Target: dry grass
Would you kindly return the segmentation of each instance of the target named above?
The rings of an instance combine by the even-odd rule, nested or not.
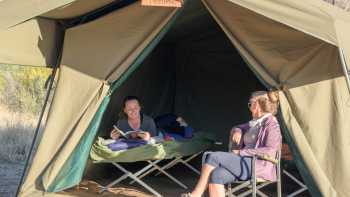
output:
[[[27,114],[12,113],[8,111],[5,107],[0,107],[0,160],[14,162],[24,162],[29,151],[32,141],[35,128],[35,124],[36,118]]]

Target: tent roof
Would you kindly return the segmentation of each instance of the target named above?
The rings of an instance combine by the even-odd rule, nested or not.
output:
[[[121,0],[88,0],[90,1],[82,0],[77,0],[67,5],[60,7],[57,8],[46,13],[40,16],[55,19],[68,19],[77,17],[97,9],[107,5],[113,2],[119,1]]]
[[[213,31],[218,32],[222,31],[215,21],[204,6],[200,1],[188,1],[181,14],[175,22],[171,29],[167,34],[163,40],[163,43],[177,43],[180,41],[184,41],[189,38],[193,38],[193,35],[197,35],[196,39],[200,40],[203,35],[207,35],[213,33]]]
[[[26,1],[18,0],[4,0],[0,2],[0,30],[5,29],[23,22],[40,15],[48,11],[69,4],[75,0],[48,0],[44,1],[32,0],[24,0]]]
[[[229,1],[253,11],[271,19],[279,22],[325,41],[334,45],[338,46],[337,33],[334,23],[341,21],[348,23],[350,23],[350,14],[343,10],[328,3],[317,0],[310,0],[306,1],[300,0],[289,1],[281,0],[272,1],[264,0],[259,1],[239,0],[227,0]]]
[[[273,2],[264,0],[256,2],[248,1],[228,0],[241,6],[252,10],[267,17],[285,24],[301,31],[312,35],[334,45],[338,45],[334,28],[333,21],[343,21],[350,22],[350,16],[347,12],[328,3],[317,0],[312,0],[304,1],[300,0],[290,1],[278,0]],[[28,0],[23,3],[18,0],[5,0],[0,3],[0,29],[7,28],[25,21],[37,16],[53,19],[69,19],[77,17],[112,3],[120,2],[124,0],[91,0],[87,1],[83,0],[53,0],[41,2],[34,0]],[[194,4],[193,9],[187,9],[191,10],[184,21],[191,21],[198,16],[205,14],[204,9],[196,9],[199,7]],[[276,12],[276,10],[282,10],[285,9],[286,11],[280,11]],[[293,12],[287,12],[291,10],[292,8]]]

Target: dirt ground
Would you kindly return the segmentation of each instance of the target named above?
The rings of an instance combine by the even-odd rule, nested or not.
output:
[[[17,189],[18,182],[19,183],[23,168],[24,165],[21,163],[12,163],[10,162],[0,161],[0,197],[14,197]]]
[[[68,196],[83,197],[150,197],[155,196],[151,194],[141,186],[137,184],[129,185],[128,181],[124,181],[105,192],[101,194],[95,191],[99,191],[102,185],[104,186],[120,176],[121,175],[113,171],[108,178],[89,180],[84,180],[79,187],[75,187],[60,193]],[[190,191],[194,186],[199,176],[184,166],[176,166],[168,171],[171,174],[176,177],[186,185],[188,186],[188,190],[182,188],[165,176],[155,176],[151,175],[144,178],[144,182],[160,193],[165,197],[179,197],[181,193]],[[20,177],[22,173],[23,164],[19,164],[6,162],[0,162],[0,197],[14,197]],[[282,176],[282,186],[283,196],[285,196],[296,189],[297,185],[285,176]],[[268,196],[276,196],[276,189],[275,185],[272,185],[263,190]],[[303,192],[297,196],[300,197],[307,197],[312,196],[307,192]],[[294,171],[293,174],[298,173]]]
[[[118,184],[108,191],[101,194],[99,194],[95,191],[100,189],[101,185],[106,185],[118,177],[116,176],[109,179],[98,180],[92,181],[84,181],[79,189],[75,188],[65,191],[66,194],[74,196],[81,196],[94,197],[98,196],[109,197],[150,197],[155,196],[151,194],[141,186],[137,184],[131,185],[128,184],[128,181],[123,181],[122,184]],[[149,176],[144,179],[143,178],[144,182],[160,193],[165,197],[180,197],[180,193],[188,192],[194,187],[197,180],[198,180],[199,176],[183,166],[178,166],[173,168],[168,172],[176,177],[186,185],[188,186],[188,189],[184,189],[182,188],[165,176]],[[297,185],[285,176],[282,176],[282,188],[283,196],[286,196],[297,189]],[[265,193],[269,196],[277,196],[275,183],[271,185],[262,190]],[[301,197],[309,197],[311,196],[308,192],[304,192],[296,196]],[[296,172],[292,169],[292,173],[299,177]],[[205,194],[206,197],[209,195]]]

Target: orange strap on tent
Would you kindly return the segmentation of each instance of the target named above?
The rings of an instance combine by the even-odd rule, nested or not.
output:
[[[183,0],[141,0],[141,5],[146,6],[154,6],[171,7],[181,7],[183,3]]]
[[[288,160],[289,161],[293,160],[293,156],[289,148],[288,144],[284,143],[282,145],[282,157],[284,160]]]

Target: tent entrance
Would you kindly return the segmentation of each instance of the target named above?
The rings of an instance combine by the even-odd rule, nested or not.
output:
[[[144,113],[154,117],[160,114],[172,112],[181,116],[197,131],[215,133],[217,139],[225,143],[220,150],[226,150],[228,139],[228,132],[233,125],[241,123],[249,119],[250,115],[247,106],[248,99],[252,91],[264,89],[264,87],[253,74],[230,41],[200,1],[193,1],[187,5],[168,32],[151,53],[131,75],[116,89],[111,93],[110,102],[102,119],[98,136],[108,136],[113,124],[117,121],[123,98],[128,95],[136,95],[141,99]],[[90,164],[84,176],[89,177],[105,176],[98,165]],[[104,171],[107,177],[111,169],[107,167]]]
[[[227,142],[227,133],[233,125],[243,122],[251,117],[246,104],[252,91],[265,88],[245,63],[230,41],[204,7],[199,1],[194,1],[185,8],[172,27],[151,53],[131,75],[112,93],[110,103],[106,111],[99,130],[100,134],[106,134],[112,128],[112,124],[118,119],[118,114],[121,110],[121,104],[124,97],[128,95],[135,95],[141,98],[143,108],[143,112],[154,117],[160,114],[172,112],[184,117],[196,130],[207,132],[214,132],[221,141]]]
[[[252,91],[264,89],[263,85],[250,69],[225,34],[200,1],[190,1],[172,26],[171,22],[143,52],[121,78],[113,84],[110,93],[104,100],[80,143],[62,169],[53,184],[49,187],[49,191],[59,191],[79,182],[84,172],[84,166],[89,152],[87,148],[94,137],[96,130],[99,136],[108,136],[113,124],[117,121],[123,98],[128,95],[136,95],[141,99],[144,113],[154,117],[160,114],[172,112],[181,116],[197,131],[214,133],[218,141],[224,142],[223,146],[217,149],[226,150],[228,139],[228,132],[232,126],[248,120],[250,116],[247,106],[248,99]],[[93,178],[101,176],[104,170],[96,169],[96,165],[89,165],[85,171],[85,177]],[[164,39],[160,40],[165,33]]]
[[[117,81],[112,86],[110,94],[104,99],[87,132],[56,178],[54,183],[50,185],[48,191],[58,191],[78,183],[83,175],[83,167],[88,155],[89,149],[86,148],[94,137],[94,133],[98,130],[98,136],[108,136],[113,124],[117,120],[123,98],[127,95],[135,95],[141,98],[144,113],[154,117],[159,114],[172,112],[181,116],[197,131],[214,133],[218,140],[225,142],[220,150],[226,150],[228,139],[228,132],[233,125],[241,123],[249,119],[250,115],[246,105],[252,91],[264,89],[263,86],[248,67],[225,34],[200,1],[190,1],[184,8],[168,32],[166,28],[170,28],[171,22],[139,57],[135,61],[126,73]],[[96,174],[101,175],[100,170],[94,170],[95,165],[89,165],[85,171],[85,176],[92,177]],[[167,33],[161,41],[156,39],[160,39],[165,32]],[[154,47],[153,51],[146,57],[147,53]]]

